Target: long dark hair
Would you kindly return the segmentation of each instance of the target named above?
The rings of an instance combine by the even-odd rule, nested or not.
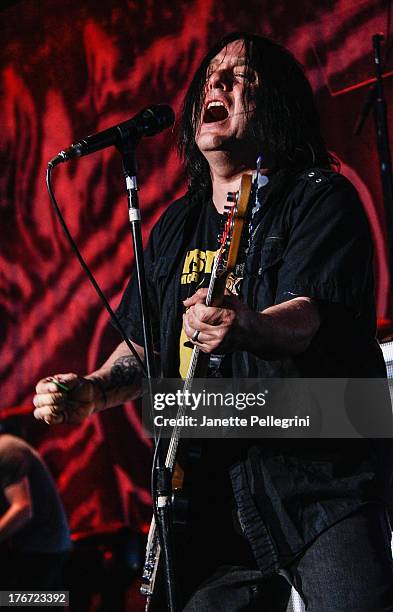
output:
[[[178,131],[178,149],[188,175],[191,190],[210,189],[210,174],[207,162],[195,143],[195,136],[204,99],[204,92],[208,68],[211,61],[226,45],[237,40],[243,40],[246,63],[257,72],[260,84],[254,96],[256,108],[249,123],[250,144],[257,151],[262,154],[268,167],[277,171],[286,170],[291,173],[314,166],[330,168],[334,162],[327,150],[320,131],[319,117],[315,104],[312,90],[301,66],[290,52],[279,44],[265,37],[235,31],[221,39],[209,52],[202,61],[189,87],[184,100]]]

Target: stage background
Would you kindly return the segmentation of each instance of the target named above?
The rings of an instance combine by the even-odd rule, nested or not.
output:
[[[127,119],[148,104],[167,103],[178,111],[186,86],[206,50],[221,36],[235,29],[269,35],[287,46],[305,67],[317,97],[327,144],[342,162],[342,170],[358,188],[371,223],[375,243],[378,316],[389,317],[390,294],[385,242],[385,224],[372,116],[368,118],[360,137],[353,137],[354,126],[369,87],[363,83],[374,76],[370,37],[377,31],[388,33],[390,3],[346,0],[305,0],[276,2],[272,0],[205,0],[173,1],[92,0],[78,1],[24,0],[5,3],[0,14],[2,25],[2,46],[0,62],[1,102],[1,168],[0,191],[1,231],[1,384],[0,407],[4,417],[13,408],[28,409],[37,379],[52,373],[76,371],[82,374],[97,366],[119,341],[99,300],[72,253],[51,210],[44,180],[47,161],[63,148],[82,137]],[[24,416],[30,438],[43,455],[57,481],[74,535],[126,524],[136,531],[144,530],[150,518],[148,484],[151,443],[142,436],[137,406],[130,404],[93,417],[82,426],[49,428]],[[111,148],[55,169],[54,185],[65,219],[83,254],[113,307],[118,303],[131,269],[133,256],[127,221],[127,207],[119,154]],[[168,131],[157,137],[143,140],[138,149],[140,191],[144,240],[165,207],[183,192],[185,183],[173,146],[172,132]],[[392,78],[385,79],[390,125],[392,121]]]

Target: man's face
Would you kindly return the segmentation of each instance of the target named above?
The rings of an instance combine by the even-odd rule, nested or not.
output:
[[[211,151],[230,150],[246,137],[246,127],[253,108],[253,94],[258,86],[258,77],[255,71],[246,66],[244,44],[242,40],[237,40],[224,47],[212,60],[208,70],[205,89],[204,102],[202,108],[200,122],[196,135],[196,143],[203,154]],[[248,95],[248,103],[245,95],[246,91]]]

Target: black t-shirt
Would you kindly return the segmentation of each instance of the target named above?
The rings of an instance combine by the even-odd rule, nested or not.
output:
[[[202,208],[195,230],[190,239],[181,267],[180,286],[179,297],[181,302],[191,296],[200,288],[207,288],[209,285],[214,258],[219,245],[218,237],[221,233],[223,228],[223,216],[218,213],[212,201],[208,200]],[[192,346],[185,335],[184,330],[181,330],[179,342],[179,371],[182,378],[185,380],[192,351]]]
[[[223,227],[223,216],[218,213],[212,201],[208,200],[202,208],[195,230],[190,239],[187,250],[184,257],[181,273],[181,278],[180,297],[182,301],[191,296],[198,289],[202,287],[208,287],[210,279],[213,261],[219,245],[219,236]]]

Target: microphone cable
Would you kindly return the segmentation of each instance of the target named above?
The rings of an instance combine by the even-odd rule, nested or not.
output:
[[[119,319],[113,310],[84,259],[75,242],[68,228],[58,205],[51,183],[51,175],[53,167],[48,163],[46,174],[46,183],[51,202],[55,211],[57,217],[68,241],[82,268],[88,277],[96,292],[109,314],[114,325],[133,355],[137,361],[145,376],[147,375],[147,371],[146,367],[127,335]]]
[[[112,321],[141,368],[145,376],[147,376],[147,368],[129,339],[119,319],[113,310],[84,259],[67,226],[58,204],[52,187],[51,178],[52,171],[55,166],[48,164],[46,175],[46,183],[51,202],[57,217],[67,239],[82,268],[86,274],[103,304],[110,316]],[[162,442],[161,427],[157,433],[155,426],[153,432],[154,448],[151,468],[150,491],[152,498],[152,508],[161,548],[163,551],[163,529],[156,504],[158,491],[157,474],[157,469],[160,461],[164,461],[165,466],[165,457],[160,457],[161,446]]]

